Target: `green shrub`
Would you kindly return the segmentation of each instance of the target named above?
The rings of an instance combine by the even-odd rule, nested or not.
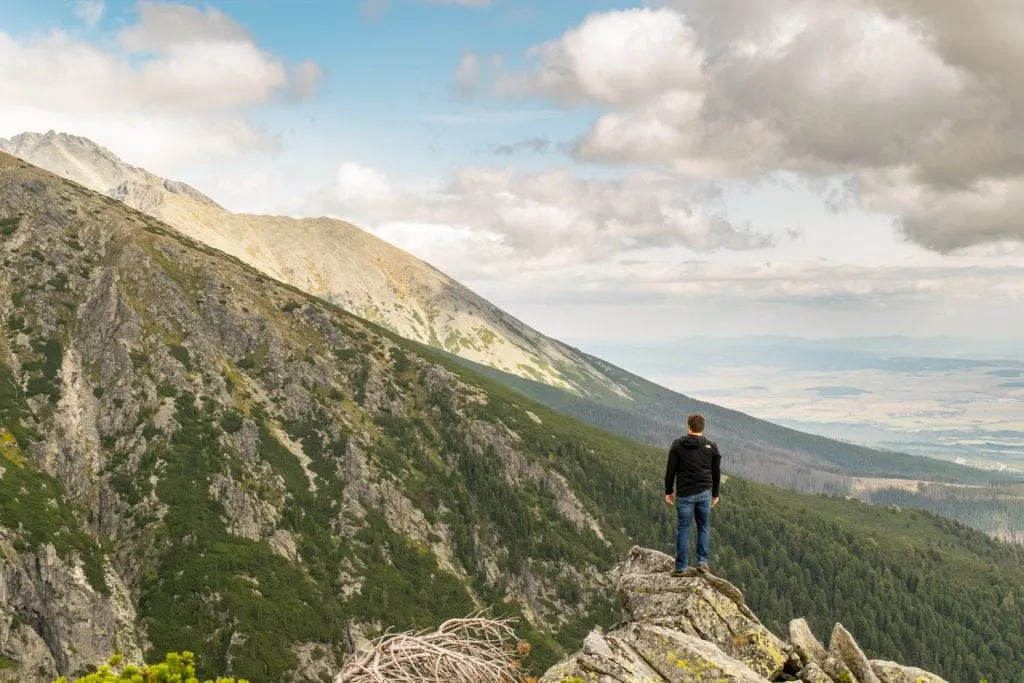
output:
[[[192,370],[192,365],[190,353],[187,348],[180,345],[169,345],[169,351],[170,355],[180,362],[188,372]]]
[[[176,388],[172,385],[168,383],[161,383],[157,388],[157,392],[158,396],[162,398],[173,397],[177,396],[178,392]]]
[[[145,683],[201,683],[195,676],[194,654],[187,651],[180,653],[168,653],[163,663],[142,666],[128,665],[119,669],[122,659],[120,655],[115,655],[95,672],[78,679],[69,679],[62,676],[52,683],[114,683],[118,682]],[[215,681],[209,679],[204,683],[249,683],[244,679],[218,677]]]
[[[242,427],[244,417],[238,412],[231,410],[223,414],[220,420],[221,428],[227,433],[232,434],[236,432]]]
[[[4,236],[10,236],[17,230],[20,220],[20,216],[18,217],[0,219],[0,233]]]

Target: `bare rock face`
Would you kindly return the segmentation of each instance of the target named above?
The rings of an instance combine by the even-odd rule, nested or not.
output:
[[[128,607],[129,614],[123,614],[123,586],[108,584],[113,577],[108,573],[107,595],[92,586],[80,567],[61,559],[51,543],[33,553],[18,553],[7,540],[0,539],[0,652],[8,666],[0,672],[0,680],[9,673],[16,680],[34,680],[82,670],[87,666],[103,660],[116,649],[126,653],[130,661],[139,661],[141,654],[138,635],[133,626],[134,612]]]
[[[874,673],[882,683],[948,683],[946,680],[934,674],[915,667],[904,666],[891,661],[871,660],[871,666]]]
[[[816,662],[811,662],[798,673],[798,680],[808,683],[833,683],[833,679],[823,671],[821,667]]]
[[[825,660],[828,655],[824,647],[813,634],[805,618],[791,620],[789,627],[789,635],[790,641],[803,664],[815,663],[820,664]]]
[[[844,663],[856,677],[859,683],[880,683],[871,666],[870,662],[853,637],[842,625],[837,623],[834,628],[830,641],[830,655]]]
[[[765,683],[796,680],[805,683],[946,683],[942,678],[921,670],[889,662],[869,661],[848,631],[837,623],[827,651],[815,637],[805,619],[797,619],[789,624],[790,642],[784,642],[765,628],[746,605],[741,591],[723,578],[691,570],[681,576],[672,576],[673,558],[659,551],[633,546],[626,558],[609,573],[623,606],[626,620],[607,633],[597,628],[586,637],[581,650],[548,670],[539,683],[722,683]]]

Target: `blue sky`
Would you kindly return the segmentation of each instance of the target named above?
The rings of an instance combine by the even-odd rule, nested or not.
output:
[[[522,61],[527,49],[582,21],[588,13],[632,5],[619,2],[570,0],[554,3],[506,2],[480,8],[397,0],[385,11],[369,12],[356,0],[224,0],[194,5],[217,8],[245,27],[261,48],[292,62],[313,60],[326,70],[314,99],[300,103],[287,101],[260,106],[251,119],[280,138],[283,159],[263,159],[269,169],[283,164],[299,177],[295,186],[330,174],[339,159],[357,160],[384,169],[398,181],[412,182],[441,175],[461,166],[494,162],[493,146],[536,137],[569,142],[596,117],[592,106],[562,112],[540,99],[521,101],[486,101],[458,96],[451,77],[465,52],[504,56],[510,67]],[[0,27],[10,35],[21,38],[56,29],[98,44],[112,44],[115,32],[134,22],[134,0],[109,0],[96,27],[84,26],[68,0],[0,0]],[[535,155],[526,155],[516,161],[525,168],[537,168],[549,163]],[[190,168],[183,168],[179,174],[203,176]],[[261,163],[256,154],[246,164]]]
[[[1024,59],[1006,32],[1024,12],[1009,6],[971,12],[906,2],[885,16],[868,0],[788,2],[784,0],[664,0],[661,4],[604,0],[391,0],[214,0],[208,3],[66,0],[0,1],[0,137],[51,128],[92,138],[129,162],[193,184],[233,210],[344,217],[427,260],[543,330],[567,338],[661,339],[687,333],[687,317],[714,318],[718,329],[731,334],[796,332],[809,335],[968,332],[980,336],[1024,335],[1023,278],[1024,165],[1011,150],[1024,131],[1023,92],[1011,75]],[[611,331],[603,323],[611,316],[632,321]],[[958,51],[949,47],[966,35],[975,39]]]

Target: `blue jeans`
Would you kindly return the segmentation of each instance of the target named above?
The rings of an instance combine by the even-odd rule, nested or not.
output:
[[[683,570],[689,567],[689,544],[691,526],[695,518],[697,527],[696,552],[697,564],[709,563],[709,549],[710,539],[709,526],[712,498],[711,489],[685,497],[676,496],[677,525],[675,570]]]

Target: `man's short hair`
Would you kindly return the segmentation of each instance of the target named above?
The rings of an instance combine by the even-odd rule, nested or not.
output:
[[[705,418],[699,414],[692,414],[687,419],[687,424],[690,431],[694,433],[702,433],[705,428]]]

